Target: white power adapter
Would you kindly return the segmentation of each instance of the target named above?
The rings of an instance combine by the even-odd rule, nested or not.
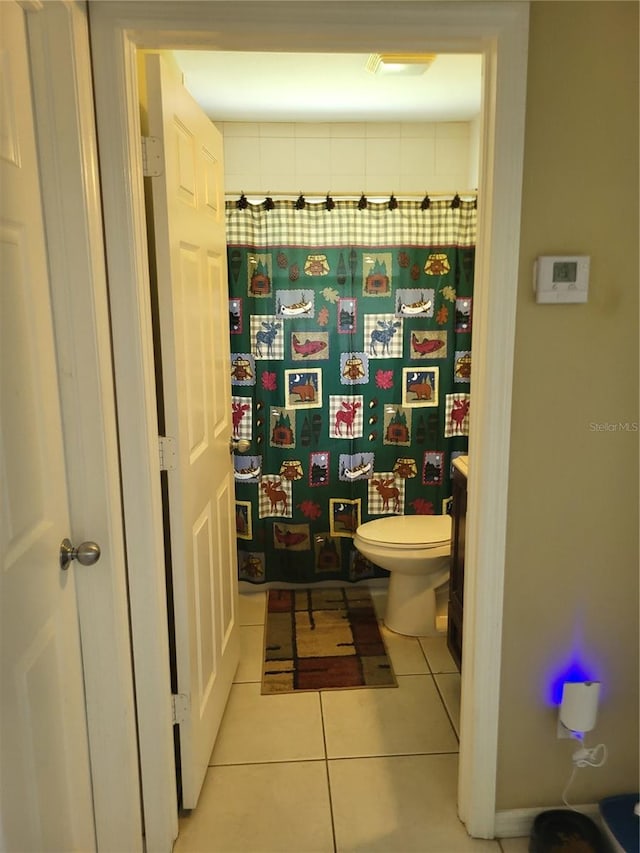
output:
[[[593,681],[585,681],[583,682],[565,682],[563,686],[562,698],[559,710],[559,732],[561,726],[575,737],[577,733],[584,733],[594,728],[596,722],[601,682]]]

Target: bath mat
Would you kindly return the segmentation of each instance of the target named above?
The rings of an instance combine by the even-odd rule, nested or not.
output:
[[[262,685],[262,694],[303,691],[398,686],[379,626],[372,599],[368,589],[320,589],[284,590],[270,589],[267,594]]]

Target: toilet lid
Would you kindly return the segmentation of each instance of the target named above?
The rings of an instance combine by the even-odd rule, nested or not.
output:
[[[447,515],[434,516],[416,515],[409,516],[393,516],[381,518],[365,523],[357,528],[356,534],[361,540],[391,548],[417,549],[441,546],[450,543],[451,535],[451,517]]]

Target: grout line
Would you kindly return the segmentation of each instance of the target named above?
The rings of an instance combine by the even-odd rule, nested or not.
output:
[[[220,764],[208,764],[208,768],[242,767],[265,766],[277,764],[312,763],[324,762],[327,768],[327,775],[329,762],[336,761],[353,761],[373,759],[406,758],[451,755],[459,756],[459,750],[446,750],[438,751],[407,753],[381,753],[373,754],[308,758],[290,758],[256,761],[258,762],[235,762]],[[330,785],[329,786],[329,798],[332,805]],[[332,823],[333,821],[333,809],[332,811]]]
[[[429,671],[433,676],[433,670],[430,663],[428,656],[425,650],[417,637],[418,641],[418,645],[425,660]]]
[[[373,759],[406,758],[425,757],[449,755],[459,756],[459,750],[448,750],[444,751],[419,752],[411,753],[383,753],[362,755],[334,756],[328,758],[327,762],[336,761],[353,761]]]
[[[459,734],[455,725],[437,681],[434,674],[433,679],[434,684],[439,696],[443,707],[452,728],[457,741],[460,742]],[[451,673],[438,673],[438,675],[447,675]]]
[[[328,754],[327,750],[325,722],[321,691],[318,691],[318,696],[320,707],[320,714],[325,755],[324,759],[328,793],[330,815],[333,845],[333,853],[337,853],[337,846],[332,795],[330,779]]]
[[[270,766],[276,764],[313,763],[326,763],[326,758],[320,757],[314,758],[294,758],[267,760],[263,760],[254,762],[240,761],[221,764],[208,764],[209,769],[232,767],[247,767]]]

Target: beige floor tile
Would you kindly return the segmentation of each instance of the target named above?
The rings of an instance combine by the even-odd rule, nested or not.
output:
[[[322,708],[328,757],[334,758],[385,755],[399,755],[438,752],[455,752],[458,748],[457,740],[430,675],[398,676],[398,688],[359,689],[321,692]]]
[[[434,675],[435,680],[458,737],[460,730],[461,681],[459,673],[443,673]]]
[[[282,853],[328,853],[333,850],[332,826],[325,761],[211,767],[207,775],[198,807],[188,816],[180,820],[179,835],[173,853]]]
[[[260,591],[255,593],[241,593],[239,596],[239,625],[264,625],[265,618],[266,598],[266,591]]]
[[[209,764],[214,765],[319,759],[325,756],[319,695],[315,692],[293,694],[261,695],[259,683],[233,684],[215,746]]]
[[[264,638],[264,625],[246,625],[240,627],[240,635],[241,649],[239,666],[234,677],[234,683],[249,682],[260,682],[262,677],[263,648]]]
[[[417,639],[398,634],[381,625],[381,633],[384,639],[396,675],[429,674],[429,669],[423,651]]]
[[[475,853],[501,853],[497,841],[480,841],[469,838],[456,813],[457,755],[421,755],[329,761],[329,769],[337,852],[362,851],[369,853]]]
[[[419,638],[419,642],[426,656],[430,668],[433,673],[447,672],[459,672],[447,647],[447,643],[446,636],[443,636]]]
[[[529,837],[521,837],[519,838],[504,838],[499,840],[502,852],[503,853],[528,853],[529,849]]]

